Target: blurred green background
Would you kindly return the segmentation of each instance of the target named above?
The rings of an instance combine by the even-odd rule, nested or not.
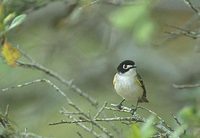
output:
[[[194,39],[182,35],[178,35],[172,38],[173,35],[165,32],[176,32],[177,29],[170,26],[184,27],[189,22],[189,29],[198,31],[199,27],[199,19],[191,8],[182,1],[165,0],[149,1],[142,1],[138,0],[132,1],[116,1],[98,0],[94,2],[90,0],[83,0],[73,7],[76,2],[72,0],[66,1],[33,1],[23,0],[15,1],[10,0],[9,5],[11,10],[20,14],[27,13],[27,17],[24,23],[12,30],[8,34],[8,40],[14,45],[18,45],[22,49],[36,61],[48,68],[53,70],[68,80],[73,80],[74,83],[87,93],[98,100],[100,106],[106,101],[109,103],[118,103],[122,99],[113,91],[112,81],[113,77],[116,72],[116,68],[121,61],[127,59],[133,60],[137,63],[138,71],[141,75],[145,83],[148,98],[150,103],[144,105],[158,114],[170,124],[174,125],[175,123],[171,115],[176,113],[184,107],[190,105],[199,105],[199,88],[186,89],[180,90],[173,88],[172,84],[191,84],[200,82],[199,76],[200,66],[199,62],[200,54],[199,39]],[[59,110],[63,107],[67,107],[64,98],[58,94],[55,90],[45,84],[41,83],[22,88],[15,89],[0,93],[0,108],[2,113],[9,103],[9,116],[15,123],[18,130],[23,132],[26,127],[31,132],[35,133],[42,136],[59,138],[72,137],[78,137],[77,132],[81,132],[86,137],[93,137],[75,125],[68,125],[48,126],[49,123],[65,119],[64,115],[59,114]],[[10,87],[40,78],[45,78],[49,79],[61,88],[73,101],[87,112],[95,115],[95,110],[88,102],[78,95],[55,80],[44,74],[35,70],[26,69],[18,67],[9,67],[2,58],[0,61],[0,89]],[[125,137],[128,130],[127,126],[120,123],[116,123],[118,128],[123,130],[122,137]],[[130,106],[132,103],[127,102],[125,105]],[[200,3],[193,1],[196,5]],[[190,21],[194,18],[194,22]]]

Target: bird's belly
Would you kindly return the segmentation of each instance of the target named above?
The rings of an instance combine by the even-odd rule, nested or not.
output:
[[[141,87],[136,84],[137,83],[131,80],[119,80],[121,81],[116,81],[115,88],[116,91],[118,95],[119,95],[127,100],[132,101],[134,101],[138,99],[138,98],[142,96],[143,92],[143,91],[142,87]]]

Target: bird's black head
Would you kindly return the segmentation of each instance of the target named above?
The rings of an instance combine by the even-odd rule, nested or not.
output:
[[[126,60],[122,62],[121,62],[117,68],[117,71],[120,73],[124,73],[128,71],[132,68],[136,68],[135,62],[130,60]]]

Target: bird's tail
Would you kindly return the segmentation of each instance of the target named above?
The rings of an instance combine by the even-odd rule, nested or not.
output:
[[[145,103],[149,102],[147,98],[144,96],[142,96],[139,100],[139,102],[143,103],[141,102],[147,102]]]

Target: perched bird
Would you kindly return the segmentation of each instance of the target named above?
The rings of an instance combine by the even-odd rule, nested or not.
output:
[[[118,105],[118,108],[121,109],[122,105],[122,104],[125,100],[132,101],[136,101],[136,107],[133,111],[133,114],[137,109],[138,103],[147,102],[148,102],[146,95],[146,90],[142,79],[140,75],[137,73],[136,68],[135,62],[130,60],[126,60],[122,62],[121,62],[117,68],[117,72],[114,77],[113,82],[114,88],[117,94],[124,98],[123,99]]]

